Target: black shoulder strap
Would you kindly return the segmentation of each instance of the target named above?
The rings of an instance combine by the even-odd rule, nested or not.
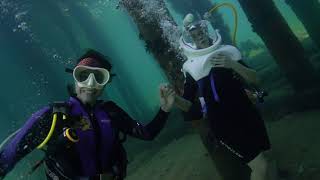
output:
[[[67,102],[61,101],[56,101],[52,103],[52,111],[53,115],[55,113],[61,113],[65,115],[68,115],[69,113],[69,104],[68,106]]]
[[[56,129],[62,126],[63,123],[64,125],[64,120],[66,120],[69,112],[68,111],[68,104],[65,102],[55,102],[50,105],[50,106],[52,109],[52,121],[49,133],[48,134],[44,140],[37,148],[42,150],[46,149],[46,146],[47,144],[50,140],[53,135],[54,134],[56,133]]]
[[[52,109],[52,115],[56,113],[57,113],[58,117],[59,118],[63,119],[64,116],[63,115],[67,116],[69,113],[69,106],[66,102],[60,101],[56,101],[52,103],[50,105]],[[40,166],[45,160],[45,158],[43,158],[32,166],[32,169],[27,173],[30,175],[36,170],[40,167]],[[47,151],[46,148],[40,150]]]

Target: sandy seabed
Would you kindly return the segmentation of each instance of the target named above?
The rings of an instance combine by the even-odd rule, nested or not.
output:
[[[276,159],[279,171],[279,175],[284,179],[293,180],[320,180],[320,110],[313,110],[305,112],[295,113],[285,116],[281,120],[267,124],[273,148],[271,154],[274,159]],[[153,180],[221,180],[218,174],[213,163],[203,145],[198,134],[187,134],[181,138],[173,141],[158,152],[147,161],[141,164],[138,157],[130,163],[129,168],[135,167],[136,170],[128,175],[127,180],[140,180],[144,179]],[[143,156],[142,152],[139,156]]]

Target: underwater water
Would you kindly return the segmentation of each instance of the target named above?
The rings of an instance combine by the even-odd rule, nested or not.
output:
[[[0,0],[0,73],[1,77],[0,100],[0,140],[4,140],[7,136],[21,127],[32,114],[40,108],[55,101],[63,101],[68,99],[67,84],[75,84],[72,75],[65,72],[65,67],[74,68],[75,60],[88,48],[95,49],[108,56],[113,67],[111,72],[117,74],[105,90],[102,99],[111,100],[115,102],[127,112],[130,116],[144,124],[149,123],[159,108],[159,84],[169,82],[165,73],[152,53],[146,51],[145,43],[139,36],[140,32],[136,24],[124,8],[118,7],[119,2],[115,0],[80,0],[76,1],[68,0],[64,1],[34,0]],[[320,151],[320,146],[309,137],[315,136],[319,137],[320,124],[314,120],[320,119],[320,110],[306,105],[293,104],[289,95],[292,91],[290,84],[259,36],[252,29],[251,25],[237,0],[218,0],[210,2],[218,3],[229,2],[235,6],[239,17],[238,21],[237,40],[240,50],[246,51],[245,57],[248,64],[256,69],[262,81],[262,87],[269,91],[263,115],[268,123],[268,129],[271,134],[271,140],[275,145],[275,152],[282,170],[299,179],[320,179],[320,157],[314,153]],[[190,135],[195,134],[183,121],[179,110],[175,109],[171,115],[168,124],[158,138],[153,142],[144,143],[130,138],[127,147],[129,158],[128,179],[147,179],[149,175],[156,179],[190,179],[201,180],[210,179],[211,165],[208,158],[193,155],[189,157],[188,153],[195,154],[190,150],[195,146],[202,148],[195,153],[206,154],[201,145],[200,140]],[[312,66],[319,72],[320,63],[319,58],[319,51],[311,41],[307,31],[289,6],[283,1],[274,0],[276,6],[287,22],[293,32],[308,53],[312,54]],[[31,175],[27,174],[33,164],[43,156],[42,152],[37,151],[31,153],[14,168],[5,179],[11,180],[22,179],[44,179],[44,170],[42,166]],[[171,0],[165,0],[166,6],[177,25],[181,28],[184,15],[175,10]],[[225,22],[232,31],[234,27],[231,10],[223,8],[219,10]],[[156,0],[144,1],[151,4],[149,8],[156,8]],[[192,161],[197,168],[185,166]],[[172,169],[166,169],[166,162],[171,163]],[[291,154],[286,151],[292,147],[296,147]],[[288,138],[292,140],[288,145],[284,143]],[[293,137],[296,132],[300,137]],[[301,120],[305,124],[298,124]],[[188,156],[190,161],[184,160]],[[296,139],[296,145],[292,139]]]

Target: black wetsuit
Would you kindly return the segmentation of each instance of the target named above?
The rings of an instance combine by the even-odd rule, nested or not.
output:
[[[186,80],[183,97],[193,102],[193,106],[191,107],[190,111],[185,114],[187,119],[192,120],[202,119],[203,114],[197,97],[203,97],[206,104],[206,116],[207,126],[209,126],[209,135],[205,141],[214,143],[226,149],[237,158],[243,162],[247,163],[254,159],[260,152],[270,149],[270,145],[269,140],[264,122],[261,117],[259,112],[249,99],[244,89],[244,85],[238,78],[234,78],[236,73],[233,70],[224,68],[213,68],[210,73],[210,75],[196,82],[188,73],[186,76]],[[215,90],[219,97],[219,101],[215,100],[212,85],[211,78],[214,79]]]

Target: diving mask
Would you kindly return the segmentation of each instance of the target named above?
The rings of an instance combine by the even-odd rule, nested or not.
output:
[[[94,67],[79,65],[78,67],[77,65],[73,72],[73,76],[76,82],[79,87],[83,87],[92,88],[101,89],[106,85],[110,78],[110,74],[108,70],[103,68]]]

